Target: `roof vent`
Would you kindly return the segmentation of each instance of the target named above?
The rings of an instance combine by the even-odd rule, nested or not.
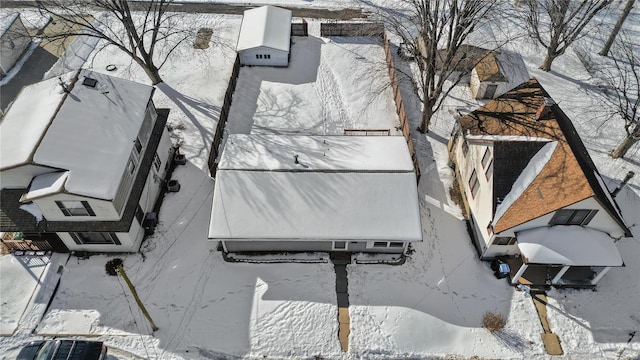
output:
[[[82,83],[84,85],[88,87],[95,88],[97,84],[98,81],[96,79],[88,77],[85,77],[85,78]]]
[[[551,112],[552,107],[556,104],[554,100],[553,99],[549,97],[545,97],[543,102],[539,107],[536,113],[536,120],[543,120],[548,119]]]

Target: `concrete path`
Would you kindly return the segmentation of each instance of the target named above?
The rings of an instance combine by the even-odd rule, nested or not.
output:
[[[331,253],[331,259],[334,265],[336,276],[336,289],[338,309],[338,314],[339,330],[338,335],[343,353],[348,351],[350,328],[349,304],[348,289],[348,281],[346,265],[351,263],[351,255],[340,253]]]

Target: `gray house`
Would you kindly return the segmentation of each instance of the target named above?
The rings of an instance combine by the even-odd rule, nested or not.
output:
[[[19,13],[16,12],[5,16],[0,17],[0,77],[5,76],[22,55],[28,48],[31,42],[31,38],[28,33],[20,17]]]
[[[137,251],[145,234],[145,220],[152,211],[165,177],[168,163],[173,150],[166,126],[168,110],[156,110],[152,100],[153,87],[86,70],[79,70],[23,88],[0,124],[0,232],[20,234],[19,238],[47,243],[57,251],[128,252]]]
[[[268,251],[324,251],[402,253],[410,243],[422,241],[421,224],[415,173],[405,140],[398,136],[310,136],[242,135],[229,135],[217,172],[209,233],[209,240],[221,243],[224,252]]]

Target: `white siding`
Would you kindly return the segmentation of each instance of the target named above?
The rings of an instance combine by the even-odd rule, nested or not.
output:
[[[162,179],[164,179],[166,174],[165,168],[169,158],[171,147],[171,141],[167,129],[165,128],[156,152],[160,158],[161,162],[158,170],[156,170],[155,165],[152,163],[144,188],[138,203],[143,211],[144,213],[151,212],[162,186]]]
[[[3,170],[0,175],[0,188],[27,188],[33,178],[39,175],[52,172],[51,168],[28,164],[11,169]]]
[[[19,16],[18,16],[11,26],[0,36],[0,73],[6,74],[25,51],[31,42],[31,39]]]
[[[58,194],[50,196],[37,199],[33,201],[40,209],[44,217],[49,221],[116,221],[120,219],[120,216],[110,201],[88,198],[76,195],[68,194]],[[96,215],[97,216],[65,216],[55,202],[56,201],[66,201],[64,200],[77,201],[87,201]]]
[[[497,88],[493,98],[495,98],[501,95],[507,91],[507,82],[484,81],[480,81],[477,72],[475,68],[471,72],[470,84],[470,88],[473,98],[478,99],[484,99],[485,92],[489,84],[493,84],[497,85]]]
[[[274,49],[266,47],[257,47],[254,48],[243,50],[239,52],[240,58],[240,63],[243,65],[266,66],[288,66],[288,59],[289,53],[284,51]],[[262,59],[256,58],[256,55],[263,55]],[[269,55],[271,59],[266,59],[264,55]]]
[[[115,233],[122,245],[108,244],[76,244],[72,237],[67,233],[57,233],[57,234],[67,247],[71,251],[105,252],[134,252],[138,251],[142,238],[144,235],[144,230],[138,225],[136,220],[134,218],[134,223],[128,233]]]
[[[493,145],[491,142],[483,143],[469,143],[469,151],[465,158],[462,146],[463,140],[461,136],[456,146],[456,160],[460,172],[462,184],[465,190],[465,195],[469,204],[470,212],[472,213],[477,224],[477,234],[481,235],[480,244],[484,249],[491,239],[491,235],[487,232],[487,228],[492,219],[493,211],[492,207],[493,201],[493,175],[488,180],[485,175],[485,168],[482,164],[482,158],[488,148],[491,160],[493,157]],[[479,187],[475,196],[472,196],[469,180],[475,168],[476,171]]]

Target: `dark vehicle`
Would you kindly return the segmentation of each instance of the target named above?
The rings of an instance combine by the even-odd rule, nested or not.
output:
[[[75,340],[63,340],[57,339],[55,340],[46,340],[33,342],[25,346],[18,355],[17,360],[102,360],[106,359],[107,349],[103,342],[97,341]]]

